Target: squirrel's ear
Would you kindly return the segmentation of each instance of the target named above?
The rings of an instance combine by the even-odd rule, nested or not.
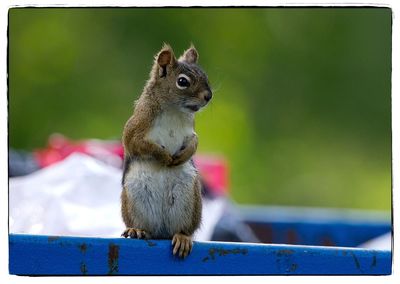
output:
[[[159,70],[159,74],[161,77],[165,77],[167,73],[167,66],[169,65],[174,66],[176,63],[176,59],[174,55],[174,53],[172,49],[168,44],[164,44],[163,48],[161,50],[157,55],[156,58],[156,62],[160,68]]]
[[[172,49],[169,45],[165,44],[164,45],[160,52],[158,53],[157,58],[157,63],[162,67],[164,67],[168,65],[174,65],[176,60]]]
[[[183,54],[179,59],[180,61],[184,61],[190,64],[197,63],[198,59],[199,56],[197,51],[193,44],[192,44],[190,48],[186,50]]]

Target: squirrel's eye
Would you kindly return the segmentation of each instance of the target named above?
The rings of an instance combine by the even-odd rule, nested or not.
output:
[[[190,79],[187,75],[183,74],[180,74],[178,77],[177,81],[176,82],[176,86],[180,89],[185,89],[189,87],[190,85]]]

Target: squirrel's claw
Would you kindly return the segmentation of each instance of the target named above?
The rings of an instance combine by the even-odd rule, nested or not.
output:
[[[179,257],[186,258],[190,252],[191,252],[193,244],[191,236],[189,236],[182,234],[175,234],[173,237],[172,241],[173,249],[173,254],[176,255],[179,251]]]
[[[184,156],[184,152],[182,151],[180,151],[178,152],[172,156],[172,160],[170,164],[168,165],[171,166],[176,166],[181,164],[186,161]]]
[[[147,239],[150,237],[149,233],[144,230],[132,228],[128,228],[120,235],[126,238],[131,237],[129,238]]]

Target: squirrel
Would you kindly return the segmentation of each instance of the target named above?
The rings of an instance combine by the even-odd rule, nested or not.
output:
[[[194,130],[194,114],[206,105],[212,99],[212,93],[207,76],[197,63],[199,55],[193,44],[177,60],[172,49],[168,44],[164,44],[163,48],[157,53],[147,82],[140,97],[135,103],[134,112],[124,126],[122,141],[124,149],[124,165],[122,181],[121,206],[122,217],[127,229],[120,235],[126,238],[152,239],[172,239],[173,254],[184,258],[191,252],[193,244],[192,239],[193,234],[200,225],[202,208],[200,176],[193,162],[192,157],[196,151],[198,143],[198,137]]]

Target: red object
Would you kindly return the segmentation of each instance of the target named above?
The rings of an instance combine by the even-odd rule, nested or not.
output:
[[[99,140],[86,140],[75,142],[72,141],[60,134],[54,134],[49,137],[48,143],[48,147],[44,149],[38,149],[33,153],[41,168],[42,167],[46,167],[54,163],[61,161],[73,153],[81,153],[86,154],[107,162],[117,165],[121,165],[123,156],[123,147],[119,141],[114,141],[106,142]],[[110,158],[119,158],[119,163],[114,159],[114,163]]]
[[[228,191],[229,185],[228,163],[223,157],[207,155],[195,155],[194,160],[195,164],[199,171],[204,181],[212,190],[215,194],[220,195],[226,195]]]
[[[38,149],[33,153],[40,167],[46,167],[63,160],[71,154],[76,152],[86,154],[118,167],[122,167],[123,153],[123,147],[120,141],[105,141],[92,139],[80,141],[72,141],[60,134],[54,134],[49,137],[48,143],[48,147],[44,149]],[[203,180],[215,195],[226,195],[229,187],[228,180],[228,162],[222,157],[210,155],[196,155],[194,158],[195,165],[198,168]]]

